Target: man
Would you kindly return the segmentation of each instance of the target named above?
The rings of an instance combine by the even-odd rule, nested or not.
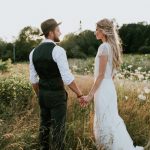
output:
[[[30,80],[35,92],[39,99],[40,113],[40,125],[39,132],[40,150],[50,150],[48,149],[56,150],[64,150],[64,142],[63,144],[65,133],[66,110],[67,108],[67,92],[65,91],[64,84],[68,85],[71,90],[76,94],[78,99],[81,104],[84,100],[83,94],[82,94],[74,80],[74,76],[71,73],[69,67],[65,50],[61,46],[57,46],[55,42],[60,42],[59,37],[61,34],[59,27],[61,23],[57,23],[54,19],[48,19],[41,24],[41,29],[45,38],[41,44],[31,51],[29,56],[30,64],[29,66],[30,70]],[[48,139],[51,131],[51,140]],[[39,76],[39,81],[38,79]]]

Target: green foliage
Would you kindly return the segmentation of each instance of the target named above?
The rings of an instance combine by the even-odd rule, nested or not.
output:
[[[73,34],[74,33],[71,33],[67,35],[63,38],[65,39],[60,43],[60,47],[61,45],[67,52],[67,56],[70,58],[77,58],[75,57],[79,58],[77,57],[81,58],[85,58],[86,56],[81,50],[80,46],[77,44],[77,40],[78,36]]]
[[[0,78],[0,104],[1,102],[0,109],[0,114],[7,115],[13,114],[13,113],[17,112],[17,110],[21,111],[22,110],[26,107],[29,102],[30,99],[33,94],[32,89],[29,83],[25,78],[21,77],[17,77],[13,76],[15,77],[8,77],[10,78],[4,77]],[[7,111],[8,110],[10,111]]]
[[[86,54],[83,53],[78,45],[74,46],[76,47],[71,48],[69,52],[68,53],[68,57],[71,58],[86,58]]]
[[[26,78],[28,78],[28,63],[19,63],[14,65],[13,64],[13,69],[9,73],[1,75],[0,82],[0,150],[16,150],[21,149],[28,150],[39,149],[38,133],[39,135],[39,121],[40,123],[39,112],[40,112],[38,102],[36,98],[32,97],[33,93],[31,86]],[[148,142],[150,133],[150,113],[146,110],[150,110],[150,93],[145,92],[145,87],[149,88],[149,80],[135,81],[123,79],[124,80],[114,80],[117,92],[118,98],[118,102],[119,114],[123,119],[125,123],[130,135],[133,140],[135,145],[140,145],[144,146]],[[94,107],[93,103],[86,108],[82,110],[74,94],[66,86],[66,89],[69,95],[68,103],[65,142],[66,150],[96,150],[94,138],[93,133],[93,119]],[[85,95],[87,95],[93,83],[93,79],[91,76],[87,76],[88,72],[93,74],[93,68],[94,58],[89,58],[85,60],[81,59],[69,59],[69,63],[74,72],[77,73],[76,79],[79,86],[82,90]],[[137,72],[139,75],[143,73],[144,76],[149,76],[149,63],[150,55],[124,55],[124,59],[123,74],[129,70],[132,75],[134,70],[138,70],[138,66],[142,68]],[[142,94],[146,96],[146,100],[139,99],[139,94]],[[16,74],[16,76],[12,76],[12,74]],[[129,67],[130,64],[133,67]],[[82,73],[82,76],[78,75]]]
[[[7,43],[5,47],[2,52],[2,59],[5,60],[6,60],[10,58],[12,61],[13,59],[13,44],[11,43]]]
[[[150,46],[143,46],[139,48],[138,52],[141,54],[150,54]]]
[[[150,64],[149,59],[150,61],[150,55],[148,54],[143,54],[145,55],[139,54],[141,55],[134,54],[136,55],[130,54],[124,54],[123,57],[123,63],[118,71],[117,76],[119,78],[125,78],[129,80],[142,80],[149,81],[150,79]],[[85,60],[79,59],[69,59],[69,62],[70,68],[74,74],[80,74],[85,75],[90,74],[88,75],[93,75],[94,71],[94,57],[90,57],[92,58],[83,59]]]
[[[87,56],[95,56],[95,55],[97,51],[97,49],[100,44],[98,40],[96,40],[96,38],[94,34],[95,33],[89,30],[86,30],[82,32],[78,35],[78,41],[77,41],[79,45],[83,51]]]
[[[124,53],[138,53],[138,50],[142,48],[140,47],[146,46],[146,47],[148,46],[149,48],[150,44],[150,25],[147,24],[143,22],[139,23],[135,24],[136,23],[128,24],[124,24],[119,30],[119,34],[122,40],[123,44],[123,49],[125,50]],[[144,54],[149,53],[150,53],[150,51],[145,50],[141,52]]]
[[[28,26],[26,27],[21,30],[19,35],[17,39],[12,43],[8,43],[4,41],[1,38],[0,41],[0,58],[3,60],[8,60],[6,59],[11,58],[12,61],[13,59],[13,51],[15,48],[15,53],[16,61],[28,61],[30,51],[35,47],[41,42],[41,37],[39,36],[40,32],[41,31],[37,28],[32,27]]]
[[[1,39],[0,40],[0,58],[4,57],[3,56],[3,53],[6,48],[7,43]]]
[[[13,61],[13,49],[15,48],[16,57],[16,61],[28,61],[30,51],[35,47],[41,42],[40,32],[38,28],[30,27],[32,26],[28,26],[24,28],[23,28],[18,36],[18,38],[12,43],[8,43],[0,39],[0,59],[5,60],[9,58]],[[123,24],[119,29],[119,34],[121,38],[123,45],[124,53],[145,54],[149,54],[150,52],[149,48],[150,46],[150,25],[144,22],[138,22],[140,23]],[[93,31],[87,30],[85,30],[78,34],[72,33],[69,34],[65,36],[63,40],[60,42],[60,46],[62,46],[67,52],[67,56],[70,58],[82,58],[93,57],[96,55],[98,47],[100,43],[96,38]]]
[[[63,40],[60,44],[67,52],[67,56],[70,58],[85,58],[91,56],[95,56],[95,55],[97,51],[98,45],[99,47],[99,42],[97,41],[93,32],[89,30],[86,30],[82,32],[78,35],[71,33],[65,36]]]
[[[39,30],[39,29],[28,26],[29,27],[26,27],[23,29],[21,31],[18,38],[15,42],[16,56],[16,60],[18,61],[22,61],[26,60],[26,61],[28,60],[30,51],[35,47],[41,42],[41,38],[39,38],[40,31]]]
[[[8,61],[4,61],[0,60],[0,72],[2,72],[2,73],[10,71],[11,67],[12,67],[11,63],[11,59],[6,60]]]

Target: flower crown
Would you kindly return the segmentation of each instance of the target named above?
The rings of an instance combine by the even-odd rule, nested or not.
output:
[[[98,27],[102,29],[106,29],[109,30],[114,28],[111,26],[106,26],[97,24]]]

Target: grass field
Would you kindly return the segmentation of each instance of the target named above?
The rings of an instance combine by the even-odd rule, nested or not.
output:
[[[150,76],[150,55],[134,55],[136,56],[128,55],[124,55],[124,63],[121,69],[117,74],[114,82],[117,90],[118,98],[118,104],[119,112],[121,116],[124,120],[127,126],[127,128],[133,140],[135,145],[145,145],[149,141],[150,133],[150,86],[149,82]],[[30,94],[25,97],[27,99],[28,103],[24,109],[20,109],[21,102],[23,97],[16,98],[11,100],[9,106],[1,102],[0,107],[0,150],[36,150],[38,146],[38,137],[39,115],[39,108],[36,97],[32,94]],[[93,107],[93,103],[86,108],[85,109],[81,109],[74,94],[66,87],[69,94],[68,105],[67,121],[66,128],[67,129],[65,141],[66,141],[66,150],[96,150],[95,145],[93,133],[93,118],[94,112]],[[69,60],[70,67],[72,71],[75,75],[77,83],[84,94],[87,94],[93,82],[93,68],[94,58],[90,58],[86,60],[73,59]],[[7,89],[3,89],[3,93],[9,94],[13,88],[15,94],[17,94],[17,89],[14,89],[13,83],[22,86],[16,81],[23,80],[21,84],[27,84],[29,88],[24,87],[24,89],[31,89],[28,79],[29,74],[28,69],[28,63],[20,63],[12,65],[11,72],[1,73],[1,78],[0,83],[2,82],[2,78],[6,78],[6,82],[12,78],[14,79],[11,86]]]

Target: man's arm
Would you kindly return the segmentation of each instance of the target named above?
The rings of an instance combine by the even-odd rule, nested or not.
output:
[[[53,58],[56,63],[57,63],[62,79],[65,85],[67,85],[77,96],[78,97],[82,96],[83,95],[79,88],[78,87],[75,81],[75,79],[71,72],[69,68],[69,66],[67,58],[66,51],[62,48],[58,46],[57,45],[54,49],[52,55],[53,53]]]
[[[33,51],[35,50],[31,51],[31,52],[29,56],[29,62],[30,60],[29,66],[30,80],[30,81],[32,84],[32,86],[37,96],[39,95],[39,87],[38,82],[39,82],[37,73],[34,66],[32,59]]]
[[[79,98],[83,96],[82,92],[80,90],[77,85],[75,81],[72,81],[71,84],[68,85],[69,88],[75,93],[76,93],[77,97]]]

